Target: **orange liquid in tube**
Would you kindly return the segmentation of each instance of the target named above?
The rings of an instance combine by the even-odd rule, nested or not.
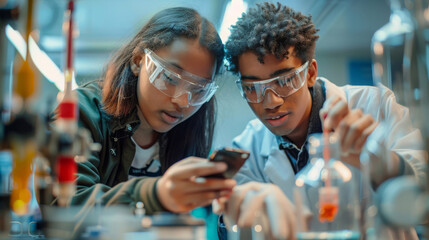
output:
[[[334,221],[338,211],[338,188],[331,186],[329,169],[328,168],[328,164],[330,159],[329,138],[329,131],[324,128],[323,135],[324,142],[323,147],[323,156],[325,163],[325,167],[327,172],[327,176],[325,182],[325,186],[319,189],[319,202],[320,206],[319,213],[319,218],[320,222],[330,222]]]
[[[327,222],[325,221],[331,222],[334,220],[336,215],[338,211],[338,207],[337,204],[325,203],[321,206],[319,213],[319,220],[322,222]]]

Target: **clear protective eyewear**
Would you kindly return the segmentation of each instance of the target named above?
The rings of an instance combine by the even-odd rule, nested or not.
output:
[[[265,92],[269,89],[273,91],[277,95],[281,97],[287,97],[291,95],[300,89],[304,85],[306,78],[307,74],[306,70],[308,66],[308,61],[302,65],[291,72],[286,74],[269,79],[260,81],[248,80],[244,80],[238,79],[236,82],[239,89],[243,97],[249,102],[254,103],[258,103],[262,102],[265,96]]]
[[[149,49],[145,49],[145,64],[150,83],[156,88],[166,95],[173,98],[177,98],[187,93],[187,100],[189,105],[194,106],[198,106],[210,100],[216,91],[218,87],[213,79],[208,79],[195,75],[177,67],[165,61]]]

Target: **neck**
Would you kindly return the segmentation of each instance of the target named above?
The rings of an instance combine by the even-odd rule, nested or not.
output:
[[[158,138],[158,133],[152,130],[153,131],[148,131],[139,127],[134,133],[132,137],[136,143],[137,144],[142,148],[145,149],[149,148],[154,144],[155,144]]]
[[[146,120],[140,110],[139,108],[138,111],[138,116],[141,122],[139,128],[134,132],[133,136],[132,136],[134,140],[140,147],[144,148],[148,148],[150,147],[157,141],[159,133],[153,130],[152,128]]]
[[[301,148],[304,144],[307,138],[309,125],[311,112],[312,106],[312,100],[311,96],[309,96],[311,100],[310,101],[306,108],[303,118],[304,119],[299,125],[292,133],[287,136],[293,144],[294,143],[297,147]]]
[[[303,127],[295,130],[297,131],[288,136],[288,137],[292,143],[293,143],[299,148],[301,148],[304,144],[307,138],[309,120],[306,120],[306,123],[301,125]]]

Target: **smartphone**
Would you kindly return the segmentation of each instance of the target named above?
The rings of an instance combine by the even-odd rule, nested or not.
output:
[[[206,176],[204,177],[208,178],[232,178],[239,170],[244,163],[248,158],[251,154],[249,152],[241,149],[229,148],[224,148],[216,150],[209,156],[209,161],[214,162],[225,162],[227,165],[227,169],[225,172]]]

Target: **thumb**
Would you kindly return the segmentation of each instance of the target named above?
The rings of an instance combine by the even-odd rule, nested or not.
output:
[[[225,197],[221,197],[221,198],[214,199],[212,202],[212,209],[213,213],[218,215],[222,214],[225,210],[225,207],[227,199]]]

